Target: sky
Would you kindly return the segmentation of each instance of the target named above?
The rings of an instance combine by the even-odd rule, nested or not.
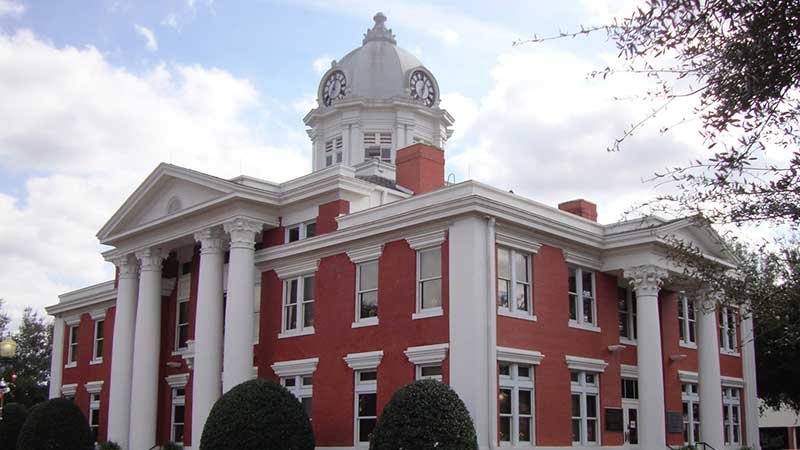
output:
[[[165,0],[161,1],[91,0],[71,2],[0,0],[0,297],[16,325],[26,304],[39,310],[58,301],[58,294],[113,278],[113,264],[103,261],[95,234],[139,184],[162,161],[228,178],[244,174],[281,182],[311,171],[311,147],[301,119],[316,103],[316,88],[326,67],[359,45],[376,12],[384,12],[400,46],[416,54],[438,79],[443,107],[455,117],[455,132],[446,149],[446,171],[458,180],[475,179],[551,205],[583,197],[598,204],[599,222],[616,222],[631,205],[648,199],[660,188],[646,181],[656,171],[694,159],[704,151],[692,123],[663,136],[655,124],[639,131],[619,153],[605,150],[628,125],[641,119],[654,106],[633,98],[650,87],[646,79],[622,76],[600,81],[587,75],[616,62],[616,49],[601,36],[513,46],[515,40],[548,35],[608,21],[631,10],[634,0],[517,1],[351,0]],[[659,125],[681,121],[691,109],[689,105],[677,105],[666,111]]]

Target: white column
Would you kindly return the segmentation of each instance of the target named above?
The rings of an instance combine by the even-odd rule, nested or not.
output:
[[[223,315],[223,273],[225,240],[223,229],[216,227],[195,234],[195,239],[201,243],[194,341],[192,425],[192,443],[194,448],[199,448],[200,439],[205,422],[212,407],[221,394]]]
[[[695,302],[697,318],[698,346],[698,367],[699,381],[698,386],[700,406],[701,440],[716,449],[722,449],[724,444],[721,383],[718,332],[716,305],[713,294],[701,293],[702,299]]]
[[[134,331],[136,320],[136,310],[139,284],[138,271],[138,262],[134,255],[127,255],[114,260],[119,272],[114,322],[109,396],[108,439],[118,443],[124,450],[128,449],[131,400],[132,367],[134,343]]]
[[[243,219],[237,219],[224,225],[225,230],[230,236],[230,255],[228,271],[228,285],[225,322],[223,391],[226,392],[235,386],[252,378],[253,357],[254,277],[254,247],[256,234],[263,228],[261,223]]]
[[[63,361],[64,346],[65,324],[64,320],[59,317],[54,318],[53,330],[51,360],[51,370],[49,390],[49,399],[58,398],[61,396],[61,388],[64,362]]]
[[[135,253],[141,263],[134,340],[129,441],[129,450],[147,450],[154,446],[156,441],[157,403],[158,398],[160,342],[161,334],[161,291],[162,263],[166,254],[157,249],[152,248]]]
[[[743,400],[744,404],[746,435],[746,444],[753,449],[760,450],[759,433],[759,420],[760,412],[756,386],[757,386],[755,354],[753,320],[749,316],[741,321],[742,349],[742,359],[744,367],[744,378],[745,384]]]
[[[663,280],[667,275],[666,270],[650,265],[627,268],[624,274],[637,294],[637,362],[639,373],[638,381],[639,387],[639,442],[642,449],[666,449],[665,410],[661,333],[658,295]]]

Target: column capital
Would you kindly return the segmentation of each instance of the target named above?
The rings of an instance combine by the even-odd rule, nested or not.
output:
[[[148,248],[136,252],[136,256],[139,260],[141,264],[140,270],[143,272],[148,271],[160,272],[162,267],[163,260],[168,256],[168,252],[157,248]]]
[[[220,253],[225,252],[225,233],[223,229],[217,226],[205,229],[194,234],[195,240],[201,243],[201,254]]]
[[[134,254],[129,254],[115,258],[112,261],[119,271],[119,279],[124,279],[138,278],[139,264],[138,260]]]
[[[704,314],[715,314],[717,309],[717,304],[722,302],[723,293],[708,286],[703,286],[696,290],[695,302],[697,311]]]
[[[630,284],[634,289],[638,296],[645,295],[657,295],[663,283],[663,280],[667,278],[668,272],[664,269],[654,265],[643,265],[624,269],[624,277],[630,279]]]
[[[224,231],[230,235],[230,242],[231,248],[238,248],[253,249],[254,247],[256,235],[262,231],[263,225],[264,223],[242,218],[237,218],[224,224]]]

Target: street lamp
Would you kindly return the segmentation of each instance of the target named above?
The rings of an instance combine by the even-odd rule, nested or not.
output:
[[[0,342],[0,363],[10,362],[15,357],[17,344],[10,336]],[[11,388],[10,384],[6,383],[4,378],[0,378],[0,422],[3,418],[4,396],[10,392]],[[0,365],[0,373],[4,373],[6,368]]]

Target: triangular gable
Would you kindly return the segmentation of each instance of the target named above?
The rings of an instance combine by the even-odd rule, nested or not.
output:
[[[738,264],[737,258],[730,250],[724,242],[723,238],[709,225],[701,222],[692,218],[686,218],[681,220],[673,222],[665,226],[663,230],[658,230],[656,233],[662,236],[671,236],[682,240],[693,245],[701,251],[705,257],[734,266]]]

